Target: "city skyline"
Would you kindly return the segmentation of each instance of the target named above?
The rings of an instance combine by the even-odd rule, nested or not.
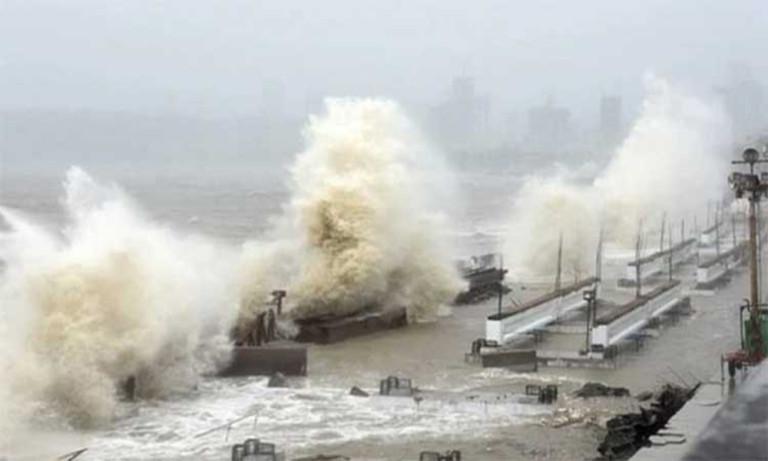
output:
[[[285,110],[302,116],[308,101],[326,96],[387,97],[413,107],[428,107],[450,93],[450,80],[455,77],[473,77],[479,91],[492,96],[495,106],[524,111],[550,97],[569,108],[577,119],[596,112],[593,100],[603,95],[620,95],[629,109],[642,101],[642,76],[650,71],[698,91],[709,91],[712,85],[727,80],[731,63],[749,63],[757,81],[768,71],[768,65],[758,59],[760,46],[768,37],[759,20],[765,6],[758,0],[729,4],[713,1],[655,1],[623,3],[590,0],[576,4],[551,1],[531,3],[486,0],[470,9],[457,2],[414,2],[330,1],[319,4],[291,1],[276,4],[235,0],[223,6],[204,0],[115,3],[81,0],[63,3],[55,0],[9,0],[3,4],[0,24],[0,108],[53,108],[162,113],[173,112],[198,116],[250,115],[267,82],[280,82],[285,92]]]

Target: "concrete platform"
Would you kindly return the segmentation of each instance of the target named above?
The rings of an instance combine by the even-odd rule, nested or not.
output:
[[[618,367],[616,357],[607,358],[600,354],[583,354],[577,351],[555,350],[542,350],[537,352],[537,357],[539,364],[547,367],[558,368],[585,368],[612,369]]]
[[[687,461],[712,461],[724,459],[741,460],[768,460],[768,362],[764,361],[761,365],[751,371],[744,382],[736,387],[736,391],[717,412],[697,438],[693,447],[683,459]]]
[[[230,364],[219,372],[219,376],[228,377],[264,375],[269,376],[278,372],[288,376],[307,376],[307,346],[290,342],[274,342],[261,346],[239,346],[234,348]]]
[[[668,423],[658,436],[652,439],[653,445],[639,450],[630,461],[718,461],[722,460],[743,461],[768,461],[768,365],[765,360],[759,367],[749,370],[749,374],[741,374],[733,381],[712,381],[702,384],[696,394]]]
[[[693,442],[721,407],[724,400],[723,389],[720,382],[710,382],[701,385],[693,398],[676,414],[670,419],[666,426],[653,440],[654,445],[641,449],[632,457],[630,461],[667,461],[680,460],[691,447]]]
[[[374,333],[380,331],[407,326],[407,313],[405,307],[379,312],[370,312],[347,317],[322,319],[317,319],[297,321],[299,333],[294,340],[300,342],[323,344],[332,344],[350,338]]]
[[[494,367],[497,368],[503,368],[515,371],[524,372],[533,372],[537,371],[537,355],[536,350],[532,349],[524,350],[506,350],[502,349],[497,351],[480,354],[480,362],[484,368]]]

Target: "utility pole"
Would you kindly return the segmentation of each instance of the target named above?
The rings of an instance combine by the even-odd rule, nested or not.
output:
[[[506,273],[503,267],[503,254],[500,253],[500,275],[498,283],[498,314],[501,318],[502,310],[502,306],[504,289],[503,282],[505,274]]]
[[[696,240],[696,246],[699,247],[701,242],[701,235],[699,231],[698,223],[696,214],[694,214],[694,237]],[[700,263],[700,254],[701,252],[697,249],[695,253],[696,263],[697,267]]]
[[[720,218],[721,220],[720,211],[720,207],[719,202],[715,210],[715,239],[716,257],[720,257]]]
[[[597,301],[599,294],[599,288],[601,287],[602,273],[602,257],[604,234],[604,229],[601,224],[598,241],[596,255],[595,279],[596,279],[593,289],[591,291],[592,304],[590,307],[590,301],[586,296],[586,290],[584,293],[585,299],[587,302],[587,352],[589,352],[591,346],[590,342],[592,326],[594,323],[597,316]]]
[[[642,225],[642,220],[640,220],[637,238],[636,243],[635,259],[636,267],[635,265],[636,277],[636,298],[640,297],[642,289],[641,288],[642,281],[641,272],[641,260],[640,262],[641,255]]]
[[[281,315],[282,313],[283,298],[288,294],[285,290],[273,290],[272,293],[273,299],[273,303],[276,307],[277,315]]]
[[[758,206],[762,196],[768,194],[768,173],[764,172],[760,175],[755,174],[755,165],[759,163],[768,163],[768,160],[760,160],[760,154],[756,149],[750,148],[744,151],[742,161],[733,161],[732,164],[749,164],[750,174],[734,172],[729,176],[729,183],[737,198],[747,197],[749,206],[748,212],[749,241],[748,245],[750,258],[750,318],[749,327],[746,336],[751,340],[747,352],[747,361],[754,363],[760,362],[765,357],[764,340],[762,333],[761,308],[759,298],[757,212]]]
[[[685,235],[685,218],[681,219],[681,242],[683,242],[686,240]]]
[[[597,287],[601,283],[602,275],[602,257],[603,247],[604,233],[604,229],[601,224],[599,235],[597,248],[596,257],[595,278],[597,279]]]
[[[669,255],[668,259],[669,265],[668,270],[669,268],[669,276],[668,278],[670,282],[672,281],[673,265],[673,256],[674,256],[672,236],[672,226],[670,222],[668,236],[669,242]]]
[[[698,241],[699,237],[699,228],[698,223],[697,216],[698,215],[694,214],[694,234]]]
[[[561,289],[562,260],[562,256],[563,236],[562,229],[559,235],[559,240],[557,258],[557,269],[555,283],[555,289],[556,291]]]
[[[596,314],[596,297],[597,299],[596,288],[583,291],[583,298],[586,302],[586,345],[585,350],[588,355],[591,348],[591,336],[592,326],[595,320]]]

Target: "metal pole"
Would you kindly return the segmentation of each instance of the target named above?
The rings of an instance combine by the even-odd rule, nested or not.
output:
[[[602,278],[602,254],[603,248],[604,230],[601,225],[599,236],[596,258],[596,262],[595,277],[597,279],[596,284],[596,292],[595,296],[597,297],[597,291],[600,286]]]
[[[720,225],[719,211],[719,206],[715,211],[715,238],[716,256],[720,257],[720,231],[719,233]]]
[[[636,244],[636,252],[635,254],[636,258],[635,262],[636,264],[635,268],[636,276],[636,297],[639,298],[641,294],[641,264],[640,260],[641,246],[642,224],[642,219],[639,224],[638,234]]]
[[[681,242],[683,242],[686,240],[685,235],[685,219],[682,219],[681,222]]]
[[[502,311],[503,286],[502,281],[498,282],[498,314],[500,318]]]
[[[763,250],[762,239],[763,231],[762,212],[760,204],[760,199],[756,204],[756,228],[757,240],[756,244],[757,248],[757,257],[758,279],[758,285],[757,289],[758,293],[758,299],[762,299],[762,287],[763,273],[762,260]]]
[[[503,253],[499,253],[499,259],[500,279],[498,283],[498,314],[500,318],[502,312],[503,290],[503,282],[505,274],[504,268],[504,264]]]
[[[277,313],[279,316],[282,312],[282,302],[283,298],[288,294],[285,290],[273,290],[272,293],[273,299],[273,303],[276,304],[277,308]]]
[[[758,252],[757,229],[757,204],[760,198],[757,192],[750,192],[749,203],[749,223],[750,241],[749,241],[750,253],[750,332],[752,351],[748,351],[749,355],[759,361],[763,358],[764,354],[763,340],[761,330],[761,316],[759,299],[758,280]]]
[[[674,255],[672,237],[672,227],[670,222],[669,231],[669,238],[668,236],[669,242],[668,241],[669,247],[669,255],[668,259],[669,265],[669,279],[670,283],[672,281],[673,263],[673,257]]]
[[[588,354],[591,348],[591,343],[590,339],[591,334],[592,316],[593,306],[595,302],[595,292],[593,289],[590,295],[588,290],[584,292],[587,298],[586,315],[587,313],[586,322],[586,341],[585,350]]]
[[[694,237],[696,240],[696,251],[695,255],[696,259],[696,263],[697,267],[700,264],[701,260],[700,243],[701,245],[701,234],[700,234],[697,220],[697,216],[698,215],[694,214]]]
[[[555,290],[560,290],[561,286],[562,262],[562,254],[563,238],[563,234],[560,230],[559,238],[557,258],[557,270],[555,282]]]
[[[753,195],[749,198],[749,235],[750,239],[749,243],[750,253],[750,302],[753,307],[759,305],[758,284],[757,251],[757,230],[756,207],[757,198]]]
[[[733,161],[732,164],[748,164],[750,173],[746,175],[739,173],[732,173],[728,180],[735,192],[738,199],[745,195],[748,200],[748,225],[749,239],[748,243],[750,262],[750,297],[749,302],[750,318],[745,333],[745,338],[750,343],[746,350],[747,361],[753,364],[761,362],[765,355],[764,342],[762,331],[760,296],[760,280],[761,276],[760,265],[760,245],[758,223],[759,203],[763,194],[768,193],[768,182],[763,181],[763,173],[759,176],[755,174],[755,165],[759,163],[768,163],[768,160],[760,160],[760,154],[755,148],[747,148],[743,154],[743,161]]]

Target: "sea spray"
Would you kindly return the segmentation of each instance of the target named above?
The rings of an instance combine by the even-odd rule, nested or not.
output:
[[[645,222],[646,231],[664,211],[675,221],[705,209],[707,201],[720,196],[725,185],[728,161],[728,141],[729,125],[719,106],[693,96],[659,78],[650,76],[646,78],[647,94],[640,114],[626,138],[604,170],[590,184],[577,184],[564,175],[553,178],[529,177],[525,182],[514,204],[511,223],[505,249],[513,274],[519,277],[553,274],[555,270],[558,234],[562,232],[564,239],[563,271],[566,276],[576,277],[593,272],[595,245],[602,225],[606,240],[626,248],[633,247],[641,219]]]
[[[69,217],[69,226],[60,232],[49,232],[13,210],[0,209],[7,226],[0,239],[0,258],[6,265],[0,279],[0,331],[14,333],[11,337],[4,336],[0,391],[24,403],[14,408],[32,407],[61,416],[67,423],[80,427],[94,427],[106,422],[113,416],[119,386],[129,377],[137,376],[141,395],[158,395],[192,384],[199,373],[210,370],[227,356],[228,332],[236,314],[236,290],[232,285],[235,256],[214,243],[200,237],[180,234],[151,220],[117,187],[100,185],[79,168],[71,168],[67,174],[63,204]]]
[[[537,276],[554,274],[556,270],[558,247],[562,235],[562,271],[565,281],[590,275],[594,269],[591,257],[599,231],[599,212],[595,204],[596,197],[590,188],[570,183],[565,179],[560,177],[548,180],[532,177],[524,182],[515,200],[514,217],[505,245],[507,253],[505,261],[509,263],[513,276]]]
[[[291,197],[270,238],[246,245],[243,275],[243,315],[247,317],[260,309],[266,293],[275,288],[287,288],[290,313],[297,318],[350,314],[370,308],[406,307],[412,320],[434,317],[439,306],[449,300],[458,289],[458,280],[447,247],[444,216],[436,212],[435,204],[445,199],[450,173],[429,148],[395,102],[380,100],[332,99],[327,101],[325,115],[311,118],[305,130],[306,148],[297,158],[291,170]]]

